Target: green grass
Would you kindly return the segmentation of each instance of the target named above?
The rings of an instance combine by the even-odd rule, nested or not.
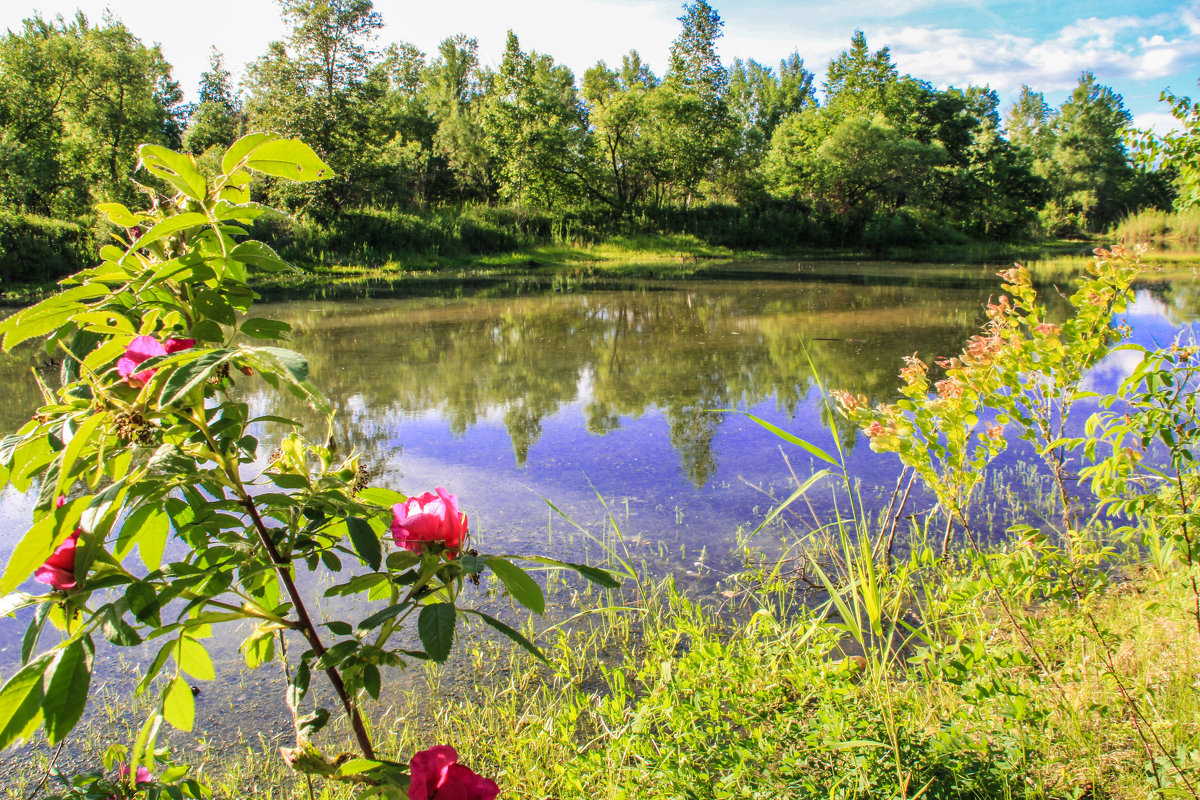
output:
[[[1112,237],[1120,239],[1128,243],[1139,242],[1158,242],[1163,241],[1195,246],[1200,243],[1200,207],[1185,211],[1171,212],[1152,210],[1144,210],[1128,216],[1115,225],[1111,232]]]
[[[1187,604],[1186,576],[1172,563],[1156,564],[1113,549],[1098,573],[1106,585],[1075,603],[1038,591],[1062,562],[1034,558],[1020,545],[939,562],[919,546],[891,572],[866,568],[853,549],[813,552],[834,593],[810,593],[756,565],[711,596],[697,596],[667,579],[615,594],[582,594],[576,599],[591,613],[539,637],[551,662],[547,666],[499,641],[472,638],[452,676],[430,668],[422,687],[396,696],[376,719],[383,753],[403,757],[434,743],[453,743],[463,763],[498,780],[507,798],[1143,798],[1157,787],[1146,765],[1156,758],[1163,785],[1180,785],[1176,764],[1192,782],[1200,779],[1200,699],[1192,682],[1200,667],[1200,635]],[[289,773],[267,743],[250,742],[197,764],[218,798],[309,798],[308,783]],[[1129,695],[1168,754],[1143,742],[1124,694]],[[345,787],[317,784],[315,798],[351,797]],[[986,572],[1034,578],[1033,585],[986,580]],[[1015,605],[1017,630],[999,601]]]

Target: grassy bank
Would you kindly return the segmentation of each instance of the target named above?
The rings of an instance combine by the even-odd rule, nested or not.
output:
[[[1111,233],[1114,238],[1129,242],[1145,241],[1150,242],[1168,242],[1194,246],[1200,244],[1200,209],[1194,209],[1178,212],[1170,212],[1148,209],[1129,216],[1113,227]]]
[[[573,626],[540,635],[549,664],[499,643],[477,641],[470,649],[470,681],[447,682],[431,669],[424,688],[402,695],[376,724],[389,732],[385,752],[403,756],[433,741],[453,743],[465,764],[496,778],[509,798],[1120,798],[1167,797],[1200,780],[1200,701],[1194,685],[1200,666],[1200,641],[1185,575],[1169,557],[1143,557],[1142,550],[1081,538],[1069,542],[1021,544],[940,561],[920,545],[891,571],[871,570],[852,549],[815,554],[835,592],[814,592],[756,565],[704,599],[679,589],[671,579],[580,599],[587,611]],[[275,755],[250,744],[243,753],[201,760],[198,767],[219,798],[309,798],[308,783],[288,772]],[[351,797],[351,792],[325,786],[315,797]],[[1066,574],[1083,591],[1056,593]]]

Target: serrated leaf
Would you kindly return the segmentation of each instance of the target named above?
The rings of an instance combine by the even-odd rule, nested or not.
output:
[[[356,494],[357,498],[362,501],[377,506],[390,508],[396,504],[405,502],[407,498],[405,495],[397,491],[380,487],[369,487]]]
[[[186,731],[192,730],[194,723],[194,698],[191,688],[182,677],[177,676],[166,689],[162,701],[162,713],[167,722],[179,730]]]
[[[532,578],[521,568],[502,558],[493,556],[486,559],[488,565],[517,602],[538,614],[544,613],[545,607],[545,600],[543,591],[536,581]]]
[[[332,178],[334,173],[307,144],[295,139],[275,139],[261,144],[248,154],[245,164],[251,169],[267,174],[298,181],[309,181],[326,180]]]
[[[357,626],[357,634],[361,636],[378,627],[388,620],[393,618],[406,608],[408,607],[408,603],[396,603],[381,610],[360,621]]]
[[[204,647],[199,641],[187,636],[182,636],[179,641],[175,656],[180,669],[195,678],[202,680],[215,680],[215,670],[211,658]]]
[[[81,716],[87,701],[94,654],[94,646],[89,636],[74,640],[55,653],[43,677],[44,695],[42,709],[48,742],[53,745],[62,740],[73,728]]]
[[[166,408],[180,402],[191,390],[204,383],[216,368],[232,358],[235,353],[229,350],[214,350],[203,354],[174,368],[164,385],[160,394],[160,406]]]
[[[0,595],[7,594],[31,576],[34,571],[46,561],[54,551],[73,531],[83,510],[92,498],[77,498],[66,505],[45,516],[30,528],[13,550],[0,582]]]
[[[423,607],[418,617],[418,633],[426,653],[432,661],[443,662],[448,658],[453,642],[457,612],[453,604],[435,603]]]
[[[240,327],[242,333],[253,338],[271,340],[282,340],[290,338],[291,326],[286,322],[261,318],[252,318],[244,321]]]
[[[13,675],[0,689],[0,750],[6,749],[22,736],[31,723],[41,716],[41,705],[43,698],[43,676],[50,659],[48,655],[34,660]]]
[[[369,524],[364,520],[354,517],[348,517],[345,522],[355,551],[372,570],[379,570],[382,558],[382,550],[381,541]]]

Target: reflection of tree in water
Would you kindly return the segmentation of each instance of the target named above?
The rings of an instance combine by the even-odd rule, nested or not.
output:
[[[1178,280],[1168,283],[1155,283],[1148,287],[1150,292],[1164,304],[1166,316],[1173,323],[1177,325],[1189,324],[1200,319],[1200,277],[1194,277],[1189,280]]]
[[[708,480],[716,466],[711,444],[725,416],[713,410],[756,405],[773,398],[781,411],[792,416],[812,389],[814,367],[826,388],[843,388],[876,400],[893,398],[900,358],[917,350],[928,357],[955,352],[978,325],[990,285],[971,290],[922,291],[906,286],[868,287],[858,285],[729,283],[685,284],[677,288],[577,295],[453,301],[375,301],[342,304],[281,306],[269,310],[297,328],[296,348],[310,357],[315,378],[343,415],[340,431],[379,464],[386,461],[397,424],[405,418],[436,412],[458,436],[487,416],[504,420],[518,465],[524,463],[546,420],[567,404],[580,402],[588,431],[602,435],[656,407],[662,412],[685,472],[697,486]]]

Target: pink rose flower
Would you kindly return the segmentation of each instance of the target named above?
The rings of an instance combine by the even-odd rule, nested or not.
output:
[[[413,755],[409,765],[411,780],[409,791],[409,800],[493,800],[499,795],[499,787],[493,780],[481,777],[468,768],[457,763],[457,752],[452,746],[438,745]]]
[[[151,779],[149,769],[143,765],[139,765],[136,772],[135,779],[135,784],[148,783]],[[130,774],[130,767],[126,764],[121,764],[118,768],[118,780],[123,784],[126,782]],[[112,795],[107,800],[117,800],[117,795]]]
[[[425,542],[443,541],[450,557],[454,558],[468,527],[467,516],[458,510],[457,497],[438,486],[435,493],[427,492],[417,497],[410,497],[406,502],[396,504],[393,508],[394,517],[391,527],[394,543],[416,553],[422,552]]]
[[[177,339],[169,338],[161,343],[152,336],[144,335],[133,339],[117,363],[118,374],[131,386],[137,388],[145,385],[155,375],[156,369],[149,369],[135,372],[137,366],[149,358],[166,355],[192,348],[197,342],[193,339]]]
[[[60,544],[42,566],[37,569],[34,574],[34,580],[49,586],[57,590],[66,590],[74,588],[76,584],[74,573],[75,552],[81,530],[77,527],[69,537]],[[67,499],[59,496],[56,503],[57,507],[62,507]]]

